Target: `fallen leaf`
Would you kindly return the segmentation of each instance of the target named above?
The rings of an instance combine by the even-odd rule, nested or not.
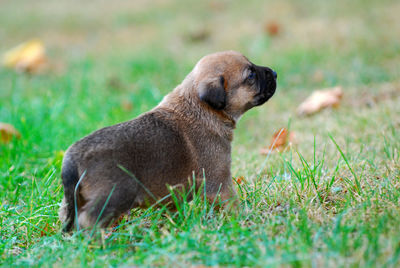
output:
[[[337,107],[340,103],[343,93],[342,89],[339,85],[337,87],[321,90],[314,91],[303,103],[301,103],[297,110],[297,114],[301,116],[305,115],[310,115],[315,113],[325,108],[332,107]]]
[[[270,22],[265,23],[264,27],[264,31],[270,36],[276,36],[280,33],[281,29],[281,25],[274,21],[270,21]]]
[[[286,128],[282,128],[277,131],[276,131],[271,139],[270,146],[266,148],[262,148],[260,151],[260,154],[269,154],[270,152],[283,150],[283,149],[296,143],[296,137],[295,132],[289,132]]]
[[[286,145],[288,137],[288,131],[286,128],[282,128],[275,132],[271,140],[271,145],[270,143],[269,149],[273,150],[278,148],[283,147]]]
[[[245,176],[238,176],[240,177],[233,178],[236,182],[236,183],[240,185],[247,182],[245,178],[243,177]]]
[[[194,42],[192,43],[207,41],[205,40],[209,39],[211,34],[209,30],[205,28],[200,28],[202,29],[197,29],[190,32],[186,34],[186,39],[191,42]]]
[[[49,227],[49,225],[50,224],[46,223],[43,229],[43,230],[40,231],[40,237],[42,237],[48,234],[49,230],[48,231]]]
[[[271,140],[270,146],[267,148],[262,148],[260,152],[262,154],[268,154],[268,152],[272,151],[285,146],[287,142],[288,136],[288,131],[286,128],[282,128],[275,132]]]
[[[133,105],[132,102],[131,102],[127,100],[122,100],[121,102],[121,106],[124,111],[131,111],[133,109]]]
[[[12,49],[6,52],[3,56],[3,66],[14,69],[18,71],[29,72],[37,72],[42,69],[46,62],[45,49],[44,44],[39,40],[36,39],[23,43]]]
[[[107,86],[113,89],[118,90],[122,89],[124,88],[123,84],[119,78],[115,76],[110,77],[107,81]]]
[[[11,124],[3,123],[0,122],[0,142],[7,143],[11,141],[13,137],[20,138],[21,135],[20,134]]]

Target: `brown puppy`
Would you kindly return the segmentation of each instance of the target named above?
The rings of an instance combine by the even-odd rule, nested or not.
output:
[[[60,211],[60,218],[64,224],[64,232],[72,229],[75,219],[75,203],[77,210],[79,226],[83,228],[95,226],[96,222],[102,227],[106,227],[123,213],[135,207],[148,205],[169,194],[168,185],[189,185],[189,180],[193,175],[200,180],[205,176],[206,194],[207,198],[213,200],[219,192],[222,200],[230,199],[236,195],[232,182],[230,170],[231,162],[231,143],[235,124],[243,113],[253,107],[265,103],[275,92],[277,74],[267,67],[256,66],[240,53],[231,51],[208,55],[201,59],[185,79],[152,110],[130,121],[101,129],[85,137],[74,144],[68,149],[63,160],[62,175],[65,196]]]

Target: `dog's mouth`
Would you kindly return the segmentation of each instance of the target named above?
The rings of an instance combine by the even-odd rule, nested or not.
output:
[[[263,90],[255,96],[253,100],[253,105],[255,106],[259,106],[263,104],[269,100],[274,94],[276,90],[276,79],[272,79],[274,80],[268,80],[266,84],[263,85]]]
[[[263,104],[271,98],[275,92],[277,85],[277,73],[273,70],[267,67],[257,66],[255,64],[255,71],[256,69],[258,79],[257,84],[258,91],[256,95],[254,96],[252,104],[255,106],[259,106]]]

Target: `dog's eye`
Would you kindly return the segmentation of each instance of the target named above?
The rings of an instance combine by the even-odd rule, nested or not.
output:
[[[253,71],[251,71],[248,76],[248,79],[251,80],[255,79],[256,77],[256,73]]]

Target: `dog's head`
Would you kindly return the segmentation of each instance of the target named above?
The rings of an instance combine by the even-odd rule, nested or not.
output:
[[[245,112],[255,106],[263,105],[275,92],[277,75],[275,71],[267,67],[258,66],[250,62],[246,57],[239,53],[234,51],[227,51],[216,53],[203,57],[196,65],[193,72],[197,92],[200,100],[209,105],[212,109],[219,110],[223,110],[234,118],[237,119]]]

